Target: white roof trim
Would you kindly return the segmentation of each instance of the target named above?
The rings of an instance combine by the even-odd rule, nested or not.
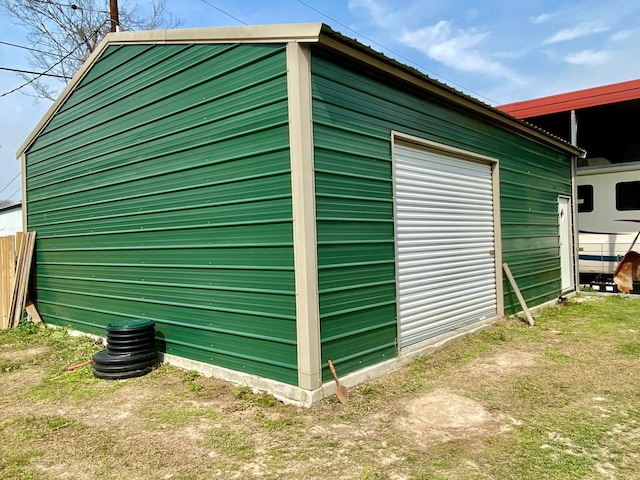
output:
[[[292,41],[303,42],[318,42],[323,24],[319,23],[302,24],[265,25],[249,26],[219,27],[141,31],[127,31],[108,35],[111,44],[142,43],[226,43],[230,42],[239,43],[284,43]]]

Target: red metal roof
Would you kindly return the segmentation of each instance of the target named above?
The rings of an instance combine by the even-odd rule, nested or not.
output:
[[[631,100],[640,99],[640,79],[634,80],[550,96],[502,105],[497,108],[518,118],[523,119],[549,114],[614,103]]]

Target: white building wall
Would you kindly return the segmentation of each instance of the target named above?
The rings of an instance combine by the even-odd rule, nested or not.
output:
[[[17,232],[23,231],[22,213],[22,209],[20,205],[14,207],[10,207],[0,211],[0,237],[3,236],[13,235]]]

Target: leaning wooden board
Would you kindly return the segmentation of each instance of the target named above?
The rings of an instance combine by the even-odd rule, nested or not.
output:
[[[511,285],[515,292],[519,302],[527,318],[529,325],[534,326],[534,321],[530,312],[523,297],[513,276],[507,263],[503,263],[503,269]]]
[[[16,279],[14,283],[14,288],[12,294],[10,314],[10,327],[16,327],[21,319],[23,310],[25,306],[28,291],[31,268],[35,246],[35,232],[28,232],[23,235],[18,252],[16,271]]]
[[[15,238],[12,234],[11,236],[0,237],[0,268],[1,272],[0,281],[0,329],[5,329],[9,327],[10,321],[10,315],[11,301],[13,294],[13,288],[15,280],[16,254]]]

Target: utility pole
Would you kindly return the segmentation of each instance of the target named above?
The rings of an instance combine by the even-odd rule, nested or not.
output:
[[[119,30],[119,18],[118,5],[117,0],[109,0],[110,8],[110,23],[111,27],[110,31],[115,32]]]

